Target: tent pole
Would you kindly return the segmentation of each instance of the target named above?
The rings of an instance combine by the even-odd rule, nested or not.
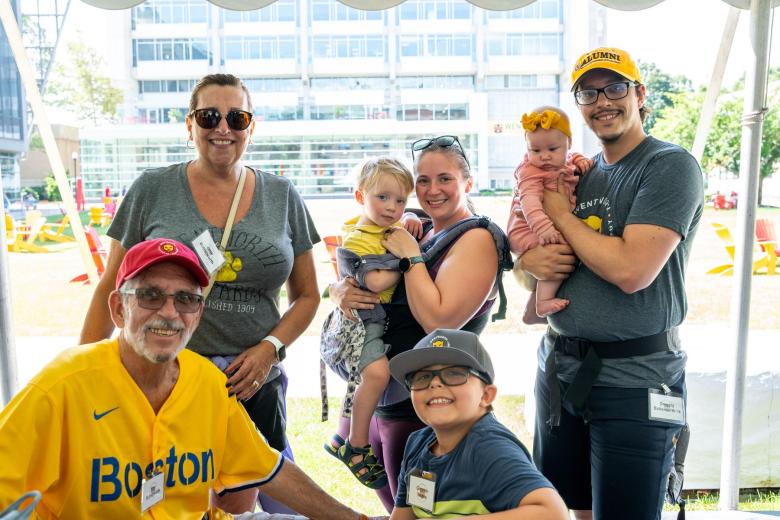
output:
[[[721,43],[708,87],[706,93],[697,127],[693,145],[691,152],[698,162],[701,163],[705,146],[715,111],[716,104],[720,91],[725,70],[735,34],[741,10],[735,7],[730,7],[721,39]]]
[[[752,272],[752,255],[757,201],[762,131],[766,99],[769,32],[772,0],[750,0],[750,39],[751,51],[747,65],[747,76],[742,124],[739,198],[735,244],[734,280],[731,313],[732,351],[728,368],[725,398],[719,509],[724,510],[737,510],[739,494],[739,472],[742,435],[742,426]]]
[[[0,406],[4,407],[14,395],[18,381],[16,357],[12,331],[10,287],[6,234],[4,229],[0,234],[0,401]],[[3,192],[2,176],[0,176],[0,192]]]

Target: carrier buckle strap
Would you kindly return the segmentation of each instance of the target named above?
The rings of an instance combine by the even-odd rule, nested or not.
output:
[[[561,335],[548,327],[548,334],[554,338],[554,352],[550,352],[550,357],[554,357],[556,351],[572,356],[582,362],[576,373],[563,398],[578,410],[583,409],[592,387],[602,368],[602,359],[612,359],[625,358],[650,354],[674,349],[677,343],[677,327],[654,335],[615,342],[595,342],[581,338],[575,338]]]

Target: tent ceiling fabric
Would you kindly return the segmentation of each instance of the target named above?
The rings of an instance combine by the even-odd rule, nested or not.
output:
[[[594,0],[600,4],[613,9],[627,11],[641,10],[654,6],[664,0]],[[521,8],[534,2],[536,0],[467,0],[474,5],[489,10],[501,11]],[[271,4],[276,0],[208,0],[216,5],[231,10],[242,11],[259,9]],[[339,0],[344,4],[357,9],[366,10],[381,10],[390,8],[403,3],[404,0]],[[144,0],[83,0],[88,4],[100,8],[114,10],[125,9],[141,4]],[[750,0],[722,0],[733,6],[743,9],[750,9]],[[780,4],[780,0],[774,0],[773,6]]]

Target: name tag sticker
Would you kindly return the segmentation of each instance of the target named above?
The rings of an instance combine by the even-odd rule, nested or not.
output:
[[[196,237],[192,242],[193,247],[209,276],[213,276],[225,263],[224,256],[213,240],[209,231],[206,230]]]
[[[141,512],[143,513],[164,499],[164,475],[161,471],[149,479],[144,479],[142,485]]]
[[[436,478],[433,473],[417,469],[413,469],[409,474],[409,482],[407,492],[407,504],[413,506],[417,507],[430,514],[433,514]]]
[[[684,425],[686,421],[685,414],[685,407],[683,399],[681,395],[673,393],[667,394],[659,390],[650,388],[648,391],[648,415],[650,420],[653,420],[677,424]]]

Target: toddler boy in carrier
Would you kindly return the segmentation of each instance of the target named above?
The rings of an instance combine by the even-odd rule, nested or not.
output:
[[[568,513],[562,500],[550,483],[536,468],[527,450],[514,434],[498,421],[492,411],[492,405],[497,393],[492,362],[477,335],[471,332],[451,329],[437,329],[419,341],[414,348],[397,355],[388,363],[393,377],[410,389],[413,407],[419,418],[429,426],[411,434],[405,448],[391,520],[410,520],[416,518],[450,518],[512,511],[515,515],[498,515],[504,518],[543,518],[547,520],[568,520]]]
[[[379,463],[369,443],[368,435],[370,422],[375,408],[388,382],[390,376],[386,354],[387,348],[383,341],[386,314],[382,304],[373,309],[357,311],[365,326],[365,338],[356,368],[360,375],[360,382],[355,390],[351,404],[350,433],[342,443],[338,435],[334,435],[333,441],[324,445],[325,450],[343,462],[360,482],[370,488],[377,489],[387,485],[387,477],[383,467]],[[402,226],[401,220],[420,222],[412,213],[404,214],[408,198],[414,187],[414,180],[410,171],[398,160],[386,157],[368,159],[362,167],[357,180],[355,199],[363,208],[362,214],[346,222],[343,227],[343,242],[342,247],[362,257],[366,255],[382,255],[388,253],[381,243],[389,228]],[[401,275],[398,270],[373,269],[365,273],[362,281],[363,287],[378,294],[381,304],[389,303]],[[355,275],[343,263],[339,254],[339,270],[342,274]],[[350,395],[345,398],[345,415],[349,415]]]
[[[544,189],[557,190],[558,175],[562,174],[573,211],[576,202],[574,190],[579,179],[577,173],[583,174],[592,167],[592,161],[581,154],[569,153],[571,145],[571,134],[568,116],[559,108],[544,106],[521,116],[527,148],[525,159],[514,172],[516,181],[515,196],[507,228],[511,251],[520,256],[526,251],[540,244],[565,243],[564,239],[544,212],[542,203]],[[535,323],[544,322],[544,318],[563,309],[569,304],[568,300],[555,297],[561,281],[538,281],[529,298],[523,318],[524,323]]]

